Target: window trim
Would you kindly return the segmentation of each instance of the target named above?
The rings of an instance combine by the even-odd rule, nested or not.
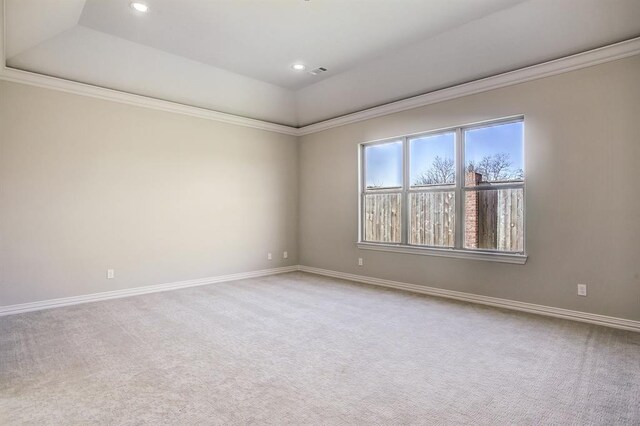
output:
[[[526,249],[526,167],[523,163],[524,177],[522,182],[510,182],[496,183],[488,187],[470,189],[465,183],[464,178],[465,163],[464,152],[465,145],[464,137],[465,131],[481,128],[518,122],[524,122],[524,115],[517,115],[508,117],[483,121],[465,125],[456,126],[365,142],[358,143],[358,233],[356,246],[360,249],[409,254],[479,260],[517,264],[525,264],[528,257]],[[486,249],[464,249],[464,196],[466,192],[494,189],[522,188],[525,198],[525,206],[523,210],[523,252],[508,252]],[[454,247],[413,245],[409,243],[409,196],[413,193],[436,192],[439,191],[455,192],[455,238]],[[410,140],[425,136],[452,132],[455,134],[454,147],[456,177],[455,183],[422,187],[410,187]],[[401,194],[402,203],[401,232],[401,243],[383,243],[364,240],[364,229],[363,210],[365,195],[373,193],[394,193]],[[365,147],[398,141],[402,142],[402,160],[403,186],[399,188],[367,189],[365,180],[366,172]],[[525,154],[523,145],[523,160]]]
[[[424,246],[405,245],[395,244],[364,242],[357,242],[356,244],[359,249],[387,252],[442,257],[461,259],[479,260],[515,264],[525,264],[528,258],[527,255],[496,251],[496,252],[481,250],[460,249],[450,248],[440,248]]]

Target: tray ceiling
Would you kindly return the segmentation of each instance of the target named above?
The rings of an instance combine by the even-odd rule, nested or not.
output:
[[[143,14],[134,11],[126,0],[5,0],[6,64],[11,67],[147,96],[287,125],[300,126],[434,90],[591,49],[640,35],[640,3],[636,0],[352,0],[218,0],[146,0],[150,12]],[[309,69],[324,66],[329,70],[317,76],[291,70],[292,63],[303,62]]]

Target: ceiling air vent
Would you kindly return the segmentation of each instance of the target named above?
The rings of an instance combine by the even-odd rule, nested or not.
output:
[[[314,69],[308,72],[313,75],[318,75],[322,73],[327,71],[327,69],[323,67],[319,67],[319,68]]]

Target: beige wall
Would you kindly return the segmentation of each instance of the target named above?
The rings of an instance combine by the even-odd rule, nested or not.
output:
[[[297,264],[297,214],[298,150],[296,138],[278,134],[0,81],[0,306],[6,305]],[[116,279],[106,280],[106,268],[115,268]],[[282,260],[282,250],[288,250],[290,257],[286,262]],[[274,252],[274,261],[266,260],[267,251]]]
[[[345,126],[302,137],[300,148],[300,227],[299,231],[300,263],[309,266],[539,304],[640,320],[640,56],[636,57]],[[526,219],[528,263],[519,265],[371,251],[357,249],[357,143],[366,141],[509,116],[525,114],[526,202]],[[576,283],[588,283],[588,298],[576,296]],[[365,266],[357,267],[357,257],[364,258]]]
[[[302,137],[299,142],[293,137],[0,81],[0,306],[297,264],[638,320],[640,319],[640,56],[566,74],[391,115]],[[357,143],[517,114],[526,115],[527,221],[527,265],[517,265],[358,250],[355,244],[357,233]],[[576,296],[577,282],[589,284],[589,297]],[[115,268],[116,279],[105,279],[106,268]],[[282,250],[289,250],[288,262],[281,259]],[[266,261],[266,252],[273,251],[274,261]],[[357,267],[357,257],[364,257],[365,266]]]

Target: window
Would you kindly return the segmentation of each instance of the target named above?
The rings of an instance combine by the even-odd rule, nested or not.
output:
[[[365,209],[364,226],[365,240],[384,243],[402,243],[401,229],[403,174],[403,140],[397,140],[379,144],[367,145],[364,150],[365,189],[364,201]]]
[[[465,189],[465,220],[464,247],[468,249],[484,249],[508,252],[524,252],[524,179],[523,156],[523,121],[471,128],[463,130],[465,169],[464,185]]]
[[[467,126],[361,145],[360,230],[359,247],[364,248],[445,256],[479,258],[524,264],[525,255],[524,216],[524,126],[523,117]]]

